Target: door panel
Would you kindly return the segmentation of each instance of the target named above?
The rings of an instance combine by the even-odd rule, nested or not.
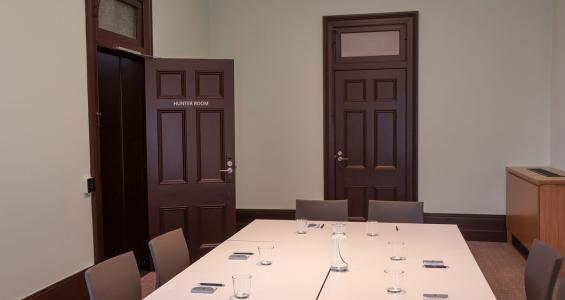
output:
[[[397,154],[398,156],[397,138],[400,133],[397,130],[397,112],[394,110],[377,111],[375,111],[374,122],[375,127],[374,130],[375,136],[374,143],[375,143],[373,148],[375,157],[374,161],[375,163],[374,167],[377,169],[389,169],[393,170],[397,168]]]
[[[406,74],[404,70],[394,69],[385,69],[381,70],[337,71],[335,77],[336,113],[336,148],[343,152],[344,161],[338,162],[336,170],[336,199],[349,199],[349,205],[353,207],[350,211],[350,217],[365,217],[365,205],[358,204],[371,199],[375,199],[379,196],[385,196],[390,200],[406,201],[406,151],[404,147],[406,138],[406,91]],[[357,95],[366,95],[367,101],[349,101],[351,82],[361,82],[356,85],[364,90],[356,92]],[[388,189],[393,188],[401,193],[388,194],[374,193],[375,190],[382,189],[381,185],[385,185]],[[363,193],[357,193],[351,198],[351,189],[359,190],[359,186],[367,187],[372,189],[363,188]],[[383,86],[382,82],[392,83]]]
[[[159,163],[158,167],[159,173],[159,182],[163,184],[187,183],[186,156],[186,115],[185,111],[173,110],[158,110],[158,149]]]
[[[149,199],[148,198],[150,236],[153,237],[179,227],[183,229],[193,258],[199,258],[235,232],[235,183],[233,61],[228,60],[153,59],[147,59],[146,65],[147,111],[147,155]]]
[[[365,111],[358,111],[345,111],[344,130],[344,151],[349,159],[346,168],[366,169],[366,136],[366,115]]]
[[[223,169],[226,155],[224,150],[223,117],[223,110],[198,110],[197,115],[198,149],[198,156],[197,160],[199,164],[198,169],[198,182],[205,183],[209,183],[216,182],[220,183],[224,182],[225,173],[218,172],[218,170]]]
[[[416,96],[417,13],[392,13],[356,16],[333,16],[324,18],[325,53],[325,194],[327,199],[348,199],[350,219],[364,220],[367,216],[368,199],[395,201],[417,201],[417,131]]]
[[[143,60],[122,56],[113,53],[100,51],[97,55],[97,65],[99,104],[99,114],[101,161],[101,176],[103,215],[104,249],[104,258],[110,258],[125,252],[133,250],[136,256],[139,266],[144,269],[148,269],[147,232],[147,214],[145,117],[144,80],[144,67]]]

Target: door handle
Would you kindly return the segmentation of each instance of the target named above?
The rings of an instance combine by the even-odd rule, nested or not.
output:
[[[231,167],[226,168],[228,169],[223,169],[219,170],[219,172],[226,173],[230,174],[233,173],[233,168]]]
[[[339,150],[338,152],[337,150],[337,154],[333,157],[336,157],[338,162],[347,161],[350,159],[347,157],[343,157],[343,151]]]

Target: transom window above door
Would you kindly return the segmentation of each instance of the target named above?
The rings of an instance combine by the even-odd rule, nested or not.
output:
[[[341,57],[353,57],[376,56],[395,56],[400,55],[400,31],[370,31],[368,32],[360,32],[342,33],[340,37],[341,39]]]
[[[150,54],[151,44],[151,0],[94,0],[97,25],[97,41],[99,46],[112,49],[119,47],[137,51],[146,54]]]
[[[138,13],[140,13],[138,7],[129,3],[117,0],[101,0],[99,8],[99,20],[98,27],[102,29],[134,39],[137,39],[137,29]]]

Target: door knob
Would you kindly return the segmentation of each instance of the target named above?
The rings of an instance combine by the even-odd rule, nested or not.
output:
[[[219,170],[219,172],[226,173],[230,174],[233,173],[233,168],[231,167],[229,167],[226,169]]]
[[[339,149],[334,157],[338,158],[337,159],[337,161],[341,162],[343,161],[347,161],[350,159],[346,157],[343,157],[343,152],[340,150]]]

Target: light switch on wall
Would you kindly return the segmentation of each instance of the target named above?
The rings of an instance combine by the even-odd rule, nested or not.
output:
[[[92,193],[95,189],[95,180],[94,178],[89,176],[85,176],[84,179],[85,179],[84,192],[87,195]]]

